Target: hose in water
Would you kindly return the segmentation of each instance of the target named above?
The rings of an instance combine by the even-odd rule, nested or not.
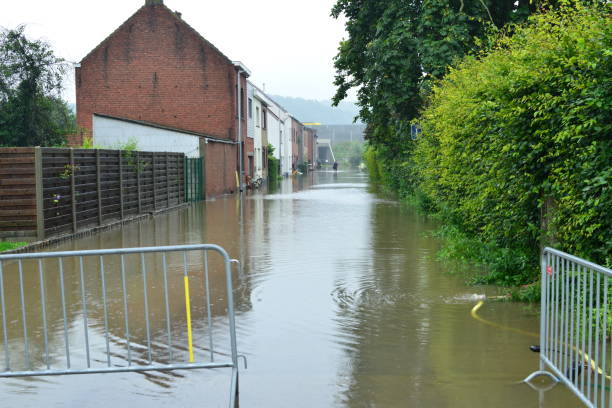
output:
[[[484,305],[484,301],[481,300],[471,309],[470,314],[474,319],[480,322],[488,325],[494,327],[504,330],[510,331],[532,337],[539,338],[539,334],[532,332],[527,331],[520,329],[507,326],[490,321],[483,318],[478,315],[478,312],[483,305]],[[571,348],[579,354],[584,360],[587,363],[591,366],[593,370],[598,372],[600,375],[604,374],[602,369],[595,362],[588,354],[584,352],[580,349],[572,345]],[[605,374],[606,380],[611,380],[612,378],[607,374]]]

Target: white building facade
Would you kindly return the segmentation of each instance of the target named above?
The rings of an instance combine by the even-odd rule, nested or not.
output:
[[[93,128],[92,143],[97,147],[111,149],[120,149],[129,144],[136,144],[136,149],[141,151],[158,152],[175,152],[184,153],[186,157],[200,157],[200,141],[203,136],[149,123],[124,119],[103,115],[93,114]]]

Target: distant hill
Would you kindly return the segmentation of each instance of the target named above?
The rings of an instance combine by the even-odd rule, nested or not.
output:
[[[337,107],[332,107],[330,100],[310,100],[301,98],[273,95],[269,96],[286,109],[301,122],[317,122],[326,125],[341,125],[352,124],[355,117],[358,113],[358,108],[354,103],[344,101]]]

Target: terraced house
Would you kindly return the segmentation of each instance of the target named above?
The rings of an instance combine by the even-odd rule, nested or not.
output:
[[[237,191],[238,172],[244,169],[248,176],[249,167],[248,158],[252,144],[247,144],[246,81],[250,73],[243,64],[231,60],[183,20],[181,13],[170,10],[161,0],[146,0],[145,4],[87,55],[76,69],[77,124],[81,130],[72,143],[79,146],[86,137],[91,137],[94,144],[106,147],[114,147],[131,139],[137,142],[139,150],[158,151],[179,151],[193,157],[204,157],[205,190],[206,196],[214,196]]]

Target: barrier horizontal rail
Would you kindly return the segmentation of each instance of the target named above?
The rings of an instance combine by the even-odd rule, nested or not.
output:
[[[210,244],[0,255],[0,303],[2,338],[0,353],[0,377],[13,377],[191,369],[232,368],[230,407],[237,405],[238,383],[238,362],[233,295],[232,264],[240,263],[231,259],[222,247]],[[198,341],[195,348],[193,330],[197,329]],[[219,327],[228,329],[225,334],[219,334]],[[224,287],[225,293],[215,293]],[[208,258],[216,253],[214,261]]]
[[[548,247],[543,250],[541,260],[541,307],[540,330],[540,369],[526,378],[527,382],[539,375],[547,375],[564,384],[588,407],[612,407],[612,378],[608,372],[612,366],[612,348],[608,344],[608,340],[611,336],[612,323],[611,307],[612,298],[610,280],[612,276],[612,270],[558,250]],[[546,367],[553,373],[545,371]]]

